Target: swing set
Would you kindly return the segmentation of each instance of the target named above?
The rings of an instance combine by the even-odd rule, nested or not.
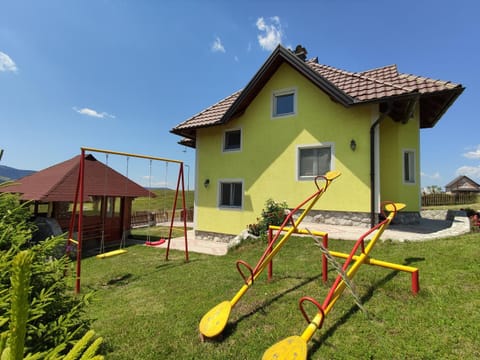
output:
[[[126,253],[125,245],[131,228],[131,205],[134,197],[141,193],[145,196],[148,192],[148,217],[147,240],[144,245],[153,246],[167,242],[165,259],[168,260],[177,204],[180,193],[182,197],[183,230],[185,249],[185,260],[189,260],[188,254],[187,225],[184,179],[184,165],[182,161],[144,155],[93,148],[82,147],[75,196],[69,228],[67,246],[67,254],[70,253],[72,246],[76,247],[76,270],[75,293],[80,293],[81,264],[82,252],[85,245],[85,240],[93,240],[88,238],[90,229],[85,216],[85,201],[94,200],[94,211],[99,212],[101,220],[100,230],[96,229],[94,239],[100,242],[98,258],[103,259]],[[167,238],[154,241],[150,241],[150,225],[156,225],[156,216],[151,220],[151,198],[156,196],[151,192],[152,166],[153,161],[165,162],[165,181],[167,181],[168,164],[179,164],[179,169],[169,229]],[[149,160],[149,190],[143,188],[129,179],[129,164],[130,158],[140,158]],[[126,158],[126,166],[125,177],[109,167],[109,154]],[[99,178],[99,170],[101,165],[96,165],[86,164],[86,160],[97,160],[93,157],[86,159],[91,155],[86,155],[86,151],[105,154],[105,163],[103,167],[103,180]],[[119,239],[119,248],[111,251],[105,251],[108,243],[112,244]],[[116,204],[116,198],[121,198],[120,205]],[[166,186],[163,194],[166,201]],[[163,212],[166,213],[165,204]]]

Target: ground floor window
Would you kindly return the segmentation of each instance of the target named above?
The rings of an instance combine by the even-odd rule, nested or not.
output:
[[[332,170],[333,150],[333,144],[326,144],[307,146],[302,146],[298,147],[297,172],[298,170],[297,177],[300,180],[310,180],[319,175],[323,175]]]
[[[219,207],[228,208],[242,208],[243,190],[243,182],[238,180],[232,181],[225,180],[220,182],[219,191]]]

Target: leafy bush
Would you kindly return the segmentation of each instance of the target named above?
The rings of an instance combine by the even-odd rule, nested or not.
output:
[[[10,311],[9,318],[2,315],[1,319],[2,323],[9,322],[9,331],[5,331],[0,334],[0,355],[1,359],[19,360],[24,359],[25,347],[25,343],[27,332],[27,326],[32,309],[29,302],[33,255],[30,250],[24,250],[16,254],[12,262],[11,269],[11,288],[8,294],[10,295]],[[83,360],[103,360],[103,356],[97,354],[103,339],[98,338],[89,344],[95,334],[93,330],[90,330],[77,342],[64,357],[62,353],[67,347],[67,343],[61,343],[54,348],[43,352],[38,352],[34,354],[29,353],[25,359],[32,360],[36,359],[55,360],[63,359],[73,360],[81,358]],[[1,303],[7,303],[7,297],[4,291],[3,295],[0,299]]]
[[[465,208],[463,209],[459,209],[465,211],[467,216],[467,217],[471,217],[477,214],[477,211],[473,209],[469,208]]]
[[[9,328],[9,317],[12,300],[10,294],[12,270],[15,257],[27,248],[31,258],[28,323],[26,330],[25,350],[33,353],[42,352],[56,347],[61,344],[68,344],[82,337],[88,329],[89,321],[83,318],[83,310],[92,294],[81,297],[75,297],[71,294],[65,274],[65,270],[69,267],[70,260],[65,257],[55,258],[55,249],[65,245],[65,239],[58,237],[48,239],[33,245],[29,243],[34,227],[29,221],[30,214],[25,206],[20,205],[18,198],[8,194],[0,194],[0,315],[0,333],[6,333]]]
[[[262,210],[261,217],[257,219],[258,223],[248,225],[248,231],[253,235],[257,236],[266,237],[267,232],[270,225],[278,226],[282,224],[285,218],[288,207],[287,203],[285,201],[281,202],[277,202],[272,199],[268,199],[265,204],[265,208]]]
[[[34,230],[34,225],[28,221],[30,214],[28,206],[20,204],[18,196],[6,193],[0,193],[0,251],[8,250],[13,246],[18,248],[27,246],[27,240],[30,239],[32,231]]]

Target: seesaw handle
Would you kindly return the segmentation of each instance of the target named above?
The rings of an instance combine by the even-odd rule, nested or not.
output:
[[[251,285],[253,285],[254,280],[254,276],[252,267],[246,262],[242,260],[237,260],[236,263],[236,267],[237,269],[244,281],[245,285],[250,285],[248,284],[249,278],[251,281]],[[240,266],[241,265],[242,265],[248,269],[250,273],[250,276],[248,277],[245,275]]]

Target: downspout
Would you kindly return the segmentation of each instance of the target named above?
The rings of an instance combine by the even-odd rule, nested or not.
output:
[[[370,190],[371,194],[370,199],[370,224],[372,228],[376,225],[375,212],[375,196],[376,192],[375,181],[375,129],[385,117],[387,117],[390,112],[392,107],[390,103],[387,103],[387,110],[381,113],[375,122],[371,125],[370,130]]]

